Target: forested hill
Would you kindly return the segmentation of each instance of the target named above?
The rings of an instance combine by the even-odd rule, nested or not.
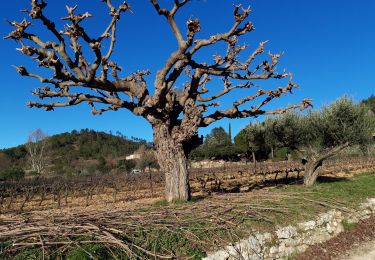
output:
[[[128,138],[120,133],[118,132],[114,135],[110,133],[101,132],[97,132],[93,130],[86,129],[78,131],[74,130],[69,133],[64,133],[51,136],[47,138],[46,147],[46,156],[48,159],[48,164],[53,166],[54,170],[63,173],[67,173],[73,168],[77,168],[77,165],[81,164],[86,161],[92,160],[99,161],[104,159],[121,159],[137,150],[142,145],[147,145],[146,141],[138,138]],[[27,163],[28,157],[25,145],[21,145],[17,147],[0,150],[0,170],[9,167],[15,167],[27,168]]]

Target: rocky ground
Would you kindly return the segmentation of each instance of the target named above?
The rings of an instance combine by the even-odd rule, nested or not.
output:
[[[323,243],[310,246],[304,253],[299,255],[296,259],[299,260],[327,260],[334,259],[361,260],[359,259],[368,260],[375,259],[375,215],[365,220],[360,221],[353,229],[343,232],[331,239]]]

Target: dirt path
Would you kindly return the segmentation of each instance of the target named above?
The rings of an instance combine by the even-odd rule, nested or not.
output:
[[[365,220],[360,221],[355,227],[354,229],[343,232],[331,239],[323,243],[311,246],[303,253],[296,258],[298,260],[329,260],[333,259],[338,260],[375,260],[375,215]]]
[[[375,240],[368,242],[360,246],[354,250],[353,250],[349,253],[347,257],[343,258],[343,260],[375,260]]]

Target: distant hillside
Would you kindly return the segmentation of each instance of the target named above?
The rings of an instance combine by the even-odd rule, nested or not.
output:
[[[46,155],[49,172],[56,174],[76,174],[85,173],[95,169],[110,170],[107,168],[113,167],[124,157],[133,153],[142,145],[147,145],[146,141],[138,138],[128,138],[120,133],[116,133],[116,135],[110,134],[103,132],[97,132],[93,130],[86,129],[78,131],[74,130],[70,133],[64,133],[48,137]],[[13,167],[27,169],[27,164],[28,158],[25,145],[12,148],[0,150],[0,171],[6,168]]]

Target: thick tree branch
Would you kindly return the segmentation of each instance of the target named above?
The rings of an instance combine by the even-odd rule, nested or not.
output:
[[[311,99],[304,99],[300,104],[290,105],[286,107],[273,110],[263,110],[255,108],[249,109],[239,110],[236,105],[228,109],[223,111],[219,110],[208,116],[204,117],[199,127],[206,127],[211,124],[215,122],[224,118],[237,118],[256,117],[260,115],[270,115],[281,114],[294,109],[301,109],[301,110],[305,109],[311,105]],[[261,107],[265,101],[263,101],[262,104],[256,107]]]
[[[46,111],[53,110],[54,107],[61,107],[77,105],[83,102],[86,102],[92,106],[92,110],[93,114],[99,114],[105,111],[112,110],[116,110],[120,108],[126,108],[130,110],[130,111],[134,111],[135,106],[131,103],[120,99],[113,96],[108,97],[106,96],[96,96],[88,94],[78,93],[70,93],[67,88],[63,89],[60,91],[52,91],[47,87],[44,88],[40,88],[34,91],[33,90],[33,94],[39,96],[40,99],[49,98],[66,98],[69,100],[66,102],[53,102],[44,104],[36,102],[29,102],[28,106],[32,107],[45,108]],[[95,109],[94,103],[99,103],[104,104],[111,105],[109,108],[98,110]]]

